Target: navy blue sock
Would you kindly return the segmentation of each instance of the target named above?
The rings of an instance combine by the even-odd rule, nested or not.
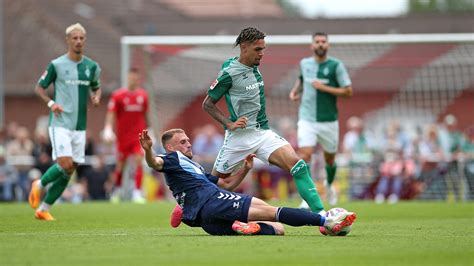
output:
[[[285,224],[293,226],[323,226],[325,222],[325,217],[322,216],[316,213],[301,209],[281,207],[277,211],[276,220]]]
[[[276,235],[276,233],[274,227],[268,224],[259,222],[258,224],[259,224],[261,229],[259,233],[256,234],[258,235]]]

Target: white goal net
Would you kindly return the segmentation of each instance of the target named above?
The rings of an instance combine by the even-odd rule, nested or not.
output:
[[[457,117],[461,131],[474,124],[474,34],[461,34],[401,34],[379,35],[329,35],[330,48],[329,54],[343,61],[351,76],[354,92],[353,99],[339,99],[340,140],[347,130],[345,123],[350,116],[360,116],[365,122],[365,129],[369,131],[378,139],[384,139],[384,130],[392,120],[399,120],[407,134],[413,138],[424,126],[441,121],[444,115],[451,113]],[[144,77],[144,86],[149,92],[154,116],[153,123],[156,130],[179,126],[189,132],[212,120],[201,109],[201,104],[207,89],[215,78],[224,60],[239,54],[239,49],[232,47],[236,36],[123,36],[122,41],[122,83],[126,83],[126,73],[131,66],[141,69]],[[303,57],[312,56],[309,47],[311,35],[289,36],[266,36],[267,48],[260,67],[265,83],[267,110],[271,126],[278,131],[289,123],[295,128],[297,119],[297,105],[288,99],[288,93],[299,73],[298,63]],[[360,197],[376,177],[370,176],[355,192],[348,185],[346,194],[350,197]],[[463,176],[460,192],[464,198],[472,194],[468,178]],[[445,182],[444,189],[449,190],[449,185]],[[435,193],[449,193],[443,190]]]

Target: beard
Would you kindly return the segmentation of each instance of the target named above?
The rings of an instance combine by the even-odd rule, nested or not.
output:
[[[82,49],[83,51],[82,47],[77,47],[74,49],[74,53],[79,54],[77,55],[82,54]]]
[[[324,57],[326,55],[327,51],[328,50],[322,49],[315,49],[314,52],[315,55],[319,57]]]

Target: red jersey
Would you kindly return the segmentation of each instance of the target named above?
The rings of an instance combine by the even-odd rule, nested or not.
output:
[[[131,91],[126,88],[120,88],[112,93],[108,105],[108,111],[114,112],[116,117],[116,129],[117,143],[119,147],[127,146],[133,144],[137,144],[139,147],[138,134],[147,127],[146,116],[148,109],[148,93],[142,88],[138,88],[133,91]]]

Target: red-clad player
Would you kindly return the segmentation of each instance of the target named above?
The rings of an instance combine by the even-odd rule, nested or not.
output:
[[[117,151],[117,160],[114,174],[115,178],[115,187],[111,197],[111,202],[116,202],[120,201],[120,197],[123,173],[127,159],[132,155],[133,159],[135,172],[134,176],[135,180],[135,188],[132,195],[132,200],[137,203],[145,203],[145,199],[142,195],[141,190],[143,171],[142,163],[143,159],[143,152],[137,138],[138,134],[149,125],[147,116],[148,108],[148,95],[146,91],[139,86],[140,80],[140,76],[137,69],[130,69],[128,76],[128,86],[125,88],[121,88],[112,93],[108,105],[108,109],[105,121],[105,126],[103,134],[105,141],[111,142],[115,139],[114,128],[115,123]]]

